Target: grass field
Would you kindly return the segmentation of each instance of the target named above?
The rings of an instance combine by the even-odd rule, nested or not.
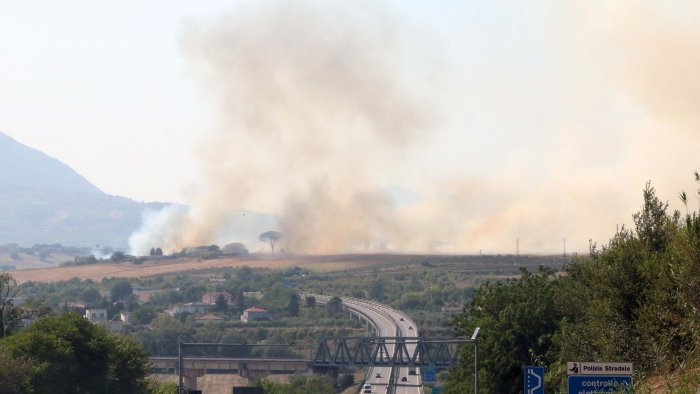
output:
[[[150,261],[139,264],[126,263],[99,264],[16,270],[11,272],[19,283],[30,281],[45,282],[53,282],[67,280],[74,278],[98,280],[111,277],[145,277],[177,272],[200,270],[210,268],[235,267],[249,266],[255,268],[285,269],[295,266],[317,272],[342,272],[356,269],[355,275],[378,270],[385,272],[400,271],[408,265],[414,265],[432,259],[438,259],[445,261],[455,260],[454,270],[486,270],[514,268],[513,257],[501,256],[496,260],[488,256],[444,256],[385,254],[344,254],[342,255],[298,256],[275,257],[254,255],[246,258],[225,257],[205,260],[195,259],[187,259],[160,261]],[[530,262],[526,256],[520,263],[526,266],[542,261],[536,257]],[[469,263],[465,265],[463,259],[468,259]]]

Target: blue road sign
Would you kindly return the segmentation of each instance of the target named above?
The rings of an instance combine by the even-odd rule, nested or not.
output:
[[[632,393],[632,385],[633,381],[631,376],[597,375],[570,375],[568,378],[568,394],[575,394],[607,393],[612,392]]]
[[[427,383],[431,383],[436,381],[436,369],[427,367],[428,368],[423,368],[423,381]]]
[[[524,370],[524,394],[545,394],[544,387],[545,384],[544,379],[544,368],[542,367],[526,366]]]

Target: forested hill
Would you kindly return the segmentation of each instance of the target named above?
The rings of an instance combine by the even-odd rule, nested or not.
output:
[[[0,131],[0,244],[13,243],[28,246],[38,243],[60,243],[66,245],[81,246],[108,245],[116,247],[125,247],[129,236],[140,224],[142,210],[148,205],[118,196],[107,195],[65,164],[35,149],[25,146]],[[156,209],[164,204],[150,204]]]
[[[476,326],[481,327],[479,344],[481,391],[487,393],[521,393],[523,388],[522,366],[537,365],[545,367],[547,392],[566,392],[566,361],[633,362],[635,371],[635,392],[694,393],[700,386],[700,247],[700,212],[669,212],[667,204],[658,200],[652,187],[648,184],[643,193],[644,204],[641,211],[633,215],[634,227],[619,229],[607,244],[600,248],[593,247],[590,255],[577,257],[566,269],[564,275],[545,269],[537,273],[525,272],[521,278],[502,282],[485,284],[476,290],[472,302],[453,323],[460,335],[468,336]],[[472,392],[473,372],[471,349],[466,349],[463,363],[449,374],[448,393]]]

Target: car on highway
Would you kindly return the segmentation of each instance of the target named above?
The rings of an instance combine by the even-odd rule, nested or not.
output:
[[[401,382],[407,382],[408,380],[409,379],[405,376],[404,375],[401,379]]]
[[[382,376],[380,372],[377,372],[375,376],[377,378],[381,378]]]
[[[369,389],[363,389],[362,393],[365,394],[369,394],[373,392],[371,388]]]
[[[363,389],[372,389],[372,388],[371,384],[367,383],[365,385],[364,383]]]
[[[401,316],[400,321],[404,321],[404,318],[402,317]]]
[[[407,327],[410,329],[408,330],[413,330],[413,327],[411,326]]]

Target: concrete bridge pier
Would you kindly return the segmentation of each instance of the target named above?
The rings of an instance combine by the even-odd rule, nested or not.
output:
[[[197,388],[197,378],[204,375],[204,370],[186,369],[183,375],[183,384],[189,389],[193,390]]]

